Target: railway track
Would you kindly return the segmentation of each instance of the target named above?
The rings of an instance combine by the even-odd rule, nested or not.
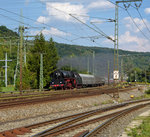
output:
[[[24,105],[39,103],[49,101],[55,101],[63,99],[81,97],[91,96],[103,94],[108,94],[116,92],[124,92],[134,89],[136,88],[129,88],[123,89],[119,89],[119,91],[118,90],[117,88],[111,88],[103,89],[95,88],[94,91],[91,87],[90,89],[82,91],[77,92],[75,91],[59,93],[59,92],[54,93],[50,93],[48,96],[44,96],[40,97],[41,96],[31,98],[27,99],[29,98],[19,98],[15,99],[11,100],[13,99],[8,100],[8,99],[1,100],[0,105],[0,109],[2,109],[10,107]]]
[[[89,133],[85,133],[85,131],[83,135],[80,135],[80,137],[93,137],[98,136],[102,137],[104,136],[104,132],[103,132],[105,129],[105,136],[106,134],[108,135],[109,133],[111,137],[112,135],[115,136],[113,133],[115,132],[109,130],[112,130],[108,128],[110,127],[109,126],[113,124],[120,119],[122,119],[131,113],[135,112],[133,111],[137,111],[137,110],[142,108],[148,105],[150,105],[150,103],[146,103],[144,104],[136,105],[136,106],[129,108],[119,112],[119,113],[115,115],[111,118],[101,124],[90,132]],[[119,122],[117,123],[120,124]]]
[[[103,87],[99,87],[87,88],[78,89],[66,90],[48,91],[32,92],[31,93],[23,92],[22,95],[18,94],[9,94],[1,93],[0,98],[0,102],[5,101],[14,100],[25,99],[29,98],[33,97],[31,98],[42,96],[44,97],[45,96],[62,95],[63,93],[63,95],[68,94],[74,94],[74,92],[79,93],[77,94],[82,94],[82,93],[84,94],[93,92],[95,93],[100,91],[101,92],[105,92],[105,90],[109,92],[114,92],[111,90],[117,90],[117,88],[110,87],[104,86]],[[123,91],[131,89],[133,89],[136,87],[128,87],[130,86],[127,87],[123,89],[119,88],[120,93],[122,91]]]
[[[97,126],[101,120],[102,121],[109,119],[111,117],[113,117],[122,113],[127,109],[132,108],[128,105],[138,104],[137,103],[143,107],[145,106],[138,103],[146,102],[150,104],[150,99],[144,99],[146,100],[141,100],[123,103],[122,104],[114,105],[113,106],[95,110],[90,111],[73,115],[60,118],[49,121],[44,122],[36,124],[23,127],[16,129],[11,130],[0,133],[0,137],[7,137],[8,135],[15,136],[17,135],[15,134],[23,134],[26,132],[31,132],[31,130],[35,133],[30,133],[26,135],[21,136],[24,137],[31,136],[34,137],[53,136],[61,136],[59,135],[67,132],[71,130],[73,130],[77,128],[84,127],[90,124],[97,123]],[[116,112],[116,109],[120,109],[118,110]],[[106,113],[107,112],[109,112],[110,113]],[[106,114],[101,114],[104,113]],[[87,134],[87,129],[86,132]],[[112,111],[110,112],[108,111]],[[85,133],[84,131],[83,133]],[[68,121],[65,121],[66,120]]]
[[[80,92],[81,91],[93,89],[97,89],[97,88],[101,89],[105,88],[105,89],[109,87],[107,86],[102,86],[98,87],[86,88],[77,89],[73,89],[59,90],[50,90],[46,89],[46,90],[39,91],[39,89],[35,90],[32,90],[30,91],[31,90],[27,91],[26,90],[24,91],[23,89],[22,93],[21,91],[22,95],[20,95],[20,91],[16,91],[4,92],[0,92],[2,93],[0,97],[0,99],[6,98],[7,96],[7,98],[12,97],[16,97],[25,96],[34,95],[32,96],[36,95],[34,96],[39,95],[43,95],[41,94],[45,95],[48,94],[52,94],[61,93],[59,94],[63,93],[63,94],[67,92],[71,92],[75,90],[78,92],[79,91]]]

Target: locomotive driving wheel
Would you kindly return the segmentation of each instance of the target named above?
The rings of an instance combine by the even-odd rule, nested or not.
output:
[[[77,88],[77,84],[75,79],[73,79],[73,83],[72,84],[73,88]]]

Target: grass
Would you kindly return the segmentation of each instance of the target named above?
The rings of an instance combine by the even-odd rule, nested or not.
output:
[[[150,117],[146,117],[146,119],[145,117],[141,125],[136,128],[131,129],[131,130],[128,134],[129,136],[134,137],[150,137]]]
[[[114,102],[111,100],[107,100],[101,103],[102,104],[109,104]]]
[[[13,86],[9,86],[7,87],[1,87],[2,92],[6,92],[15,91],[15,87]]]
[[[149,89],[145,91],[145,93],[150,95],[150,89]]]
[[[96,104],[95,102],[94,106],[98,106],[97,102]]]

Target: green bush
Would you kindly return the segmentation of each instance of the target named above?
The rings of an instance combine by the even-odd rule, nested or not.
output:
[[[5,82],[0,80],[0,87],[5,87]]]
[[[145,94],[150,94],[150,89],[149,89],[145,91],[147,93]]]
[[[134,137],[150,137],[150,117],[146,117],[140,126],[137,127],[132,129],[131,130],[128,134],[129,136]]]

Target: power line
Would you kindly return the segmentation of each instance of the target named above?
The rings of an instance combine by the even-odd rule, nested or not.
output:
[[[71,14],[61,10],[56,8],[52,6],[49,6],[52,8],[60,12],[65,14],[66,16],[66,14],[72,17]],[[80,38],[82,38],[82,36],[79,36],[75,34],[77,36]],[[83,16],[84,16],[84,15],[80,15]],[[82,27],[81,29],[83,30]],[[90,37],[89,35],[88,37]],[[72,13],[72,15],[73,15],[73,14]],[[85,15],[85,16],[86,16],[87,15]],[[77,39],[78,39],[78,38],[77,37]],[[74,38],[74,40],[75,40],[75,39]],[[72,41],[72,40],[71,39],[71,41]]]
[[[109,0],[106,0],[109,2],[116,6],[117,5],[113,2]],[[118,5],[117,6],[125,10],[126,9]]]
[[[9,19],[22,24],[27,25],[33,27],[30,25],[17,20],[7,16],[2,14],[0,14],[0,16],[2,16]]]
[[[37,22],[43,25],[50,27],[53,27],[49,25],[48,24],[39,22],[36,20],[34,20],[30,18],[23,16],[22,17],[24,18],[32,21]],[[14,14],[18,16],[20,16],[20,15],[11,11],[1,8],[0,7],[1,10]],[[69,14],[52,6],[50,7],[55,8],[53,9],[57,10],[64,13],[64,14],[68,14],[69,16]],[[65,40],[70,41],[69,39],[66,39],[56,35],[55,36]],[[70,33],[73,34],[75,36],[82,37],[76,34]],[[62,31],[66,33],[64,30],[58,29],[61,31]],[[96,17],[92,17],[90,18],[94,18]],[[50,34],[52,33],[47,32]],[[17,22],[21,23],[18,21],[17,21]],[[85,15],[80,15],[83,16]],[[105,19],[107,18],[102,18]],[[14,20],[15,20],[15,19],[14,18]],[[25,23],[24,22],[24,24],[25,24]],[[29,24],[28,23],[28,25],[29,25]],[[68,32],[67,31],[67,33],[68,33]],[[53,33],[53,35],[54,35],[54,34]],[[71,42],[72,42],[72,41],[71,40]]]
[[[86,26],[94,31],[107,38],[107,39],[111,39],[109,40],[114,41],[111,37],[107,36],[93,28],[88,25],[74,16],[71,14],[69,15],[71,16]]]
[[[125,10],[128,14],[134,24],[143,35],[146,39],[150,40],[150,38],[145,35],[144,33],[139,27],[136,23],[133,18],[128,11],[127,8],[124,8],[118,5],[118,7],[119,7]],[[109,0],[106,0],[115,5],[117,5],[115,3]]]
[[[74,15],[84,17],[91,18],[100,19],[109,21],[110,19],[107,18],[97,17],[85,15],[73,14],[71,15]],[[55,7],[55,9],[56,9],[56,8]],[[67,12],[67,14],[68,14],[68,13]]]
[[[45,23],[40,22],[36,20],[32,19],[28,17],[22,16],[24,18],[32,21],[35,22],[39,23],[48,27],[54,27]],[[1,8],[0,9],[7,12],[8,12],[12,14],[14,14],[18,16],[20,16],[20,15],[14,12]],[[59,30],[64,32],[67,33],[69,33],[65,31],[60,29]],[[77,35],[75,34],[71,33],[74,35]],[[58,10],[58,9],[57,8],[57,10]],[[64,13],[65,13],[65,12],[64,11]]]
[[[150,38],[146,36],[142,30],[141,30],[132,17],[128,11],[127,9],[126,11],[130,17],[135,26],[136,26],[143,35],[144,37],[150,41]]]
[[[90,26],[86,24],[75,17],[74,16],[74,15],[86,17],[90,17],[91,16],[84,15],[72,14],[71,14],[56,8],[52,6],[49,6],[52,8],[60,12],[64,12],[62,13],[67,14],[72,17],[76,18],[76,20],[78,20],[78,21],[83,23],[81,24],[83,24],[89,27],[89,28],[93,28],[91,27]],[[111,40],[113,39],[111,38],[105,34],[105,33],[101,31],[102,32],[101,36],[102,35],[107,38]],[[104,19],[110,22],[114,21],[112,20],[114,19],[101,18],[99,19]],[[97,18],[95,17],[91,17],[92,18]],[[99,29],[98,29],[99,31],[101,30]],[[93,30],[95,30],[94,28]]]
[[[42,23],[36,20],[32,19],[28,17],[22,16],[24,18],[32,21],[35,22],[39,23],[48,27],[54,27],[45,23]],[[14,12],[1,8],[0,9],[1,10],[8,12],[12,14],[14,14],[18,16],[20,16],[20,15]],[[55,36],[59,38],[63,39],[67,41],[69,41],[73,43],[71,40],[67,39],[57,35],[53,34]],[[7,16],[7,18],[9,18],[20,23],[25,24],[25,23],[18,21],[15,19],[11,18]],[[57,29],[63,32],[67,33],[69,32],[63,31],[65,30]],[[75,36],[78,36],[79,38],[79,35],[71,33],[72,34]],[[28,24],[26,24],[29,26],[32,26]],[[52,34],[50,32],[47,33]],[[5,16],[1,14],[0,14],[0,15]]]
[[[143,18],[141,14],[142,13],[140,13],[138,8],[135,8],[137,11],[142,21],[146,27],[149,32],[150,32],[150,30]]]
[[[135,10],[136,8],[136,10],[138,13],[143,23],[146,27],[149,32],[150,32],[150,30],[148,26],[144,20],[139,10],[139,8],[141,5],[138,6],[135,2],[135,6],[137,7],[132,6],[132,4],[131,7],[133,7]]]

